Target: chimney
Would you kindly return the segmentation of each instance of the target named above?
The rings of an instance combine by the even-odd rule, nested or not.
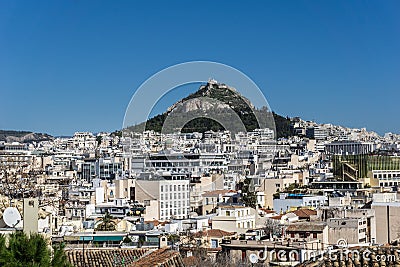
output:
[[[23,201],[23,231],[28,235],[31,233],[38,233],[38,215],[39,207],[38,198],[24,198]]]

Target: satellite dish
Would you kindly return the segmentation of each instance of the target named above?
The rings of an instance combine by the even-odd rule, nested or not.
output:
[[[13,227],[21,221],[21,216],[17,208],[13,207],[9,207],[5,209],[3,213],[3,219],[6,225],[10,227]]]
[[[258,262],[258,256],[255,254],[250,254],[249,258],[250,262],[254,264]]]

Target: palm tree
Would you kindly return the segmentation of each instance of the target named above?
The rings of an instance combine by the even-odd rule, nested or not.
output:
[[[4,235],[0,235],[0,266],[10,267],[37,266],[46,267],[59,266],[64,267],[71,266],[69,263],[62,247],[55,248],[55,252],[53,258],[47,241],[44,237],[38,234],[32,234],[28,237],[23,231],[18,231],[9,235],[7,239]]]
[[[116,229],[116,224],[112,219],[114,218],[107,212],[106,212],[103,218],[100,219],[101,222],[100,223],[96,228],[97,231],[115,231]]]

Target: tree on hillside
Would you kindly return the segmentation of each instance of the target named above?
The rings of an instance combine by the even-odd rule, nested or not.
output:
[[[17,232],[10,234],[8,238],[4,235],[0,235],[0,266],[11,267],[28,267],[32,266],[49,267],[57,266],[64,267],[71,266],[67,259],[62,246],[55,247],[53,255],[46,239],[42,236],[38,234],[32,234],[28,236],[21,231],[17,231]]]

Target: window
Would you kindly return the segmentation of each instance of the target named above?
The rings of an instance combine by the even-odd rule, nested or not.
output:
[[[242,261],[248,260],[247,259],[246,254],[246,250],[242,250]]]
[[[317,239],[315,238],[317,238],[317,233],[313,233],[313,238]]]
[[[162,185],[161,188],[161,192],[163,192],[164,187]]]

